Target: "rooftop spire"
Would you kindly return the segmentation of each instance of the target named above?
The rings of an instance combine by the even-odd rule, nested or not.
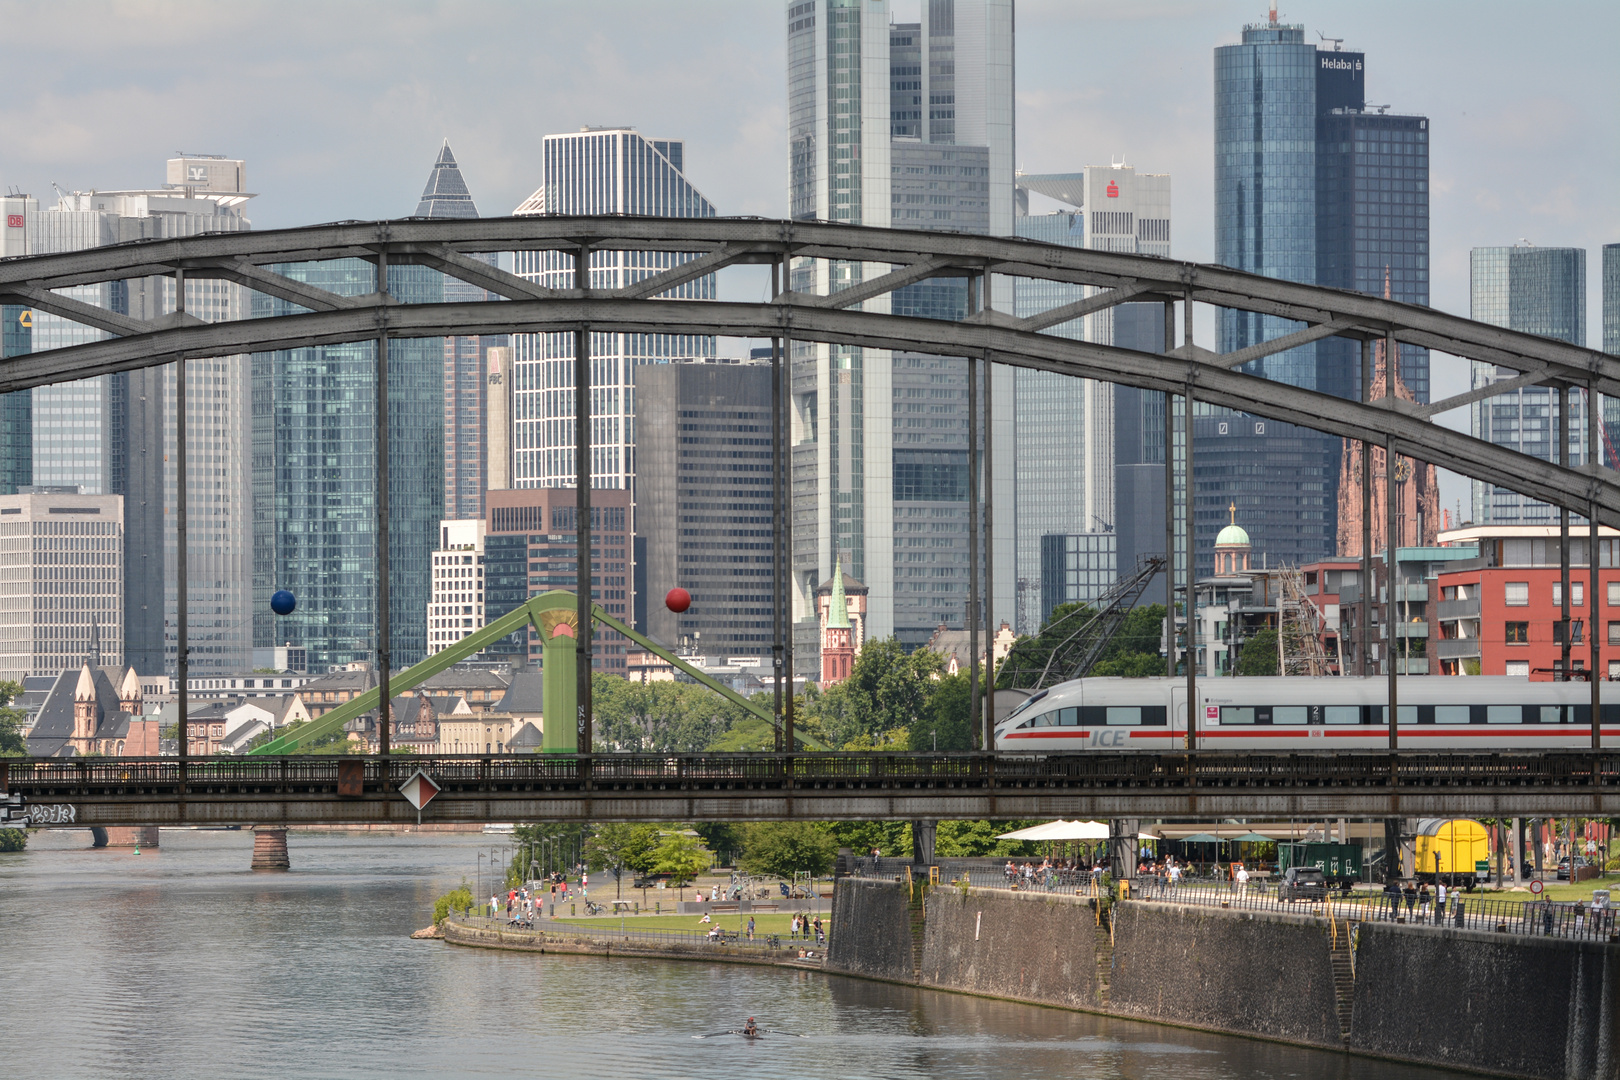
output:
[[[447,139],[445,139],[414,215],[420,217],[443,218],[478,218],[479,214],[462,176]]]
[[[851,628],[841,565],[841,555],[836,555],[832,591],[829,604],[827,627],[831,629],[847,629]]]

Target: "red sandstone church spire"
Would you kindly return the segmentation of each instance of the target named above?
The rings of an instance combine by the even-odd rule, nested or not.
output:
[[[822,667],[821,687],[825,689],[848,678],[852,670],[855,654],[852,625],[849,617],[840,556],[836,556],[832,582],[832,590],[828,606],[821,651]]]
[[[1395,466],[1397,513],[1397,546],[1425,546],[1434,544],[1440,520],[1437,479],[1435,467],[1398,454]],[[1338,503],[1338,531],[1337,554],[1343,557],[1360,557],[1363,531],[1362,508],[1363,443],[1345,438],[1342,451]],[[1386,549],[1387,505],[1385,454],[1383,447],[1368,447],[1371,470],[1371,544],[1374,554]],[[1375,400],[1385,397],[1387,355],[1384,339],[1374,345],[1375,368],[1370,397]],[[1393,358],[1395,395],[1398,400],[1415,401],[1414,396],[1401,379],[1398,347]],[[1384,296],[1390,299],[1390,274],[1386,265]]]

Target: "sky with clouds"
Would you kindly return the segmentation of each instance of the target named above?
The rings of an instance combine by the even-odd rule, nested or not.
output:
[[[0,141],[0,184],[43,197],[52,190],[150,186],[162,181],[164,160],[178,151],[245,157],[257,229],[411,214],[442,139],[449,138],[482,213],[507,214],[538,184],[540,137],[586,125],[631,125],[652,136],[685,139],[687,173],[723,213],[781,216],[786,204],[784,17],[778,0],[598,0],[582,3],[133,0],[0,4],[0,69],[7,73],[7,137]],[[1620,2],[1596,0],[1544,4],[1449,0],[1282,2],[1281,16],[1366,53],[1368,101],[1431,117],[1433,305],[1467,313],[1469,248],[1519,242],[1588,248],[1588,343],[1600,344],[1600,247],[1620,240]],[[1212,255],[1212,49],[1266,16],[1264,0],[1018,0],[1017,16],[1017,163],[1029,172],[1065,171],[1118,158],[1173,177],[1176,257],[1205,261]],[[1436,361],[1436,394],[1467,386],[1461,365]],[[914,18],[919,0],[894,0],[897,19]]]

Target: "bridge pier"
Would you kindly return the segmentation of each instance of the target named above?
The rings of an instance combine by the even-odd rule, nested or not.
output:
[[[290,869],[290,859],[288,851],[287,839],[288,829],[280,827],[262,827],[254,826],[254,847],[251,866],[251,870],[284,871]]]
[[[100,848],[108,847],[155,848],[159,846],[159,830],[157,826],[109,827],[93,826],[91,830],[93,847]]]

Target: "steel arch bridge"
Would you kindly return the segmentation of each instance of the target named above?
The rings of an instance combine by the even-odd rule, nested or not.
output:
[[[113,335],[101,341],[0,360],[0,392],[198,358],[375,339],[580,330],[705,334],[794,340],[966,356],[1170,393],[1380,446],[1620,527],[1620,482],[1599,463],[1569,468],[1480,440],[1434,422],[1441,413],[1524,386],[1553,384],[1620,398],[1620,357],[1349,291],[1289,283],[1212,265],[1051,245],[1029,240],[745,218],[534,217],[450,221],[402,219],[127,243],[66,254],[0,259],[0,300],[54,314]],[[1425,405],[1386,398],[1362,403],[1276,382],[1239,370],[1254,361],[1328,336],[1408,343],[1517,372],[1516,377]],[[1185,342],[1164,356],[1045,335],[1043,329],[1126,302],[1199,303],[1298,321],[1302,330],[1225,355]],[[308,309],[307,313],[209,324],[181,311],[147,322],[86,304],[54,290],[127,278],[176,276],[224,279]],[[924,278],[1000,275],[1099,287],[1102,293],[1026,319],[987,309],[959,323],[863,310],[862,305]],[[277,264],[343,259],[428,266],[505,299],[481,303],[403,304],[383,293],[347,297],[283,276]],[[871,267],[867,281],[828,296],[786,292],[759,303],[658,299],[679,285],[734,264],[782,264],[798,257],[862,263]],[[670,251],[687,258],[673,268],[612,288],[547,289],[471,257],[488,251]]]

